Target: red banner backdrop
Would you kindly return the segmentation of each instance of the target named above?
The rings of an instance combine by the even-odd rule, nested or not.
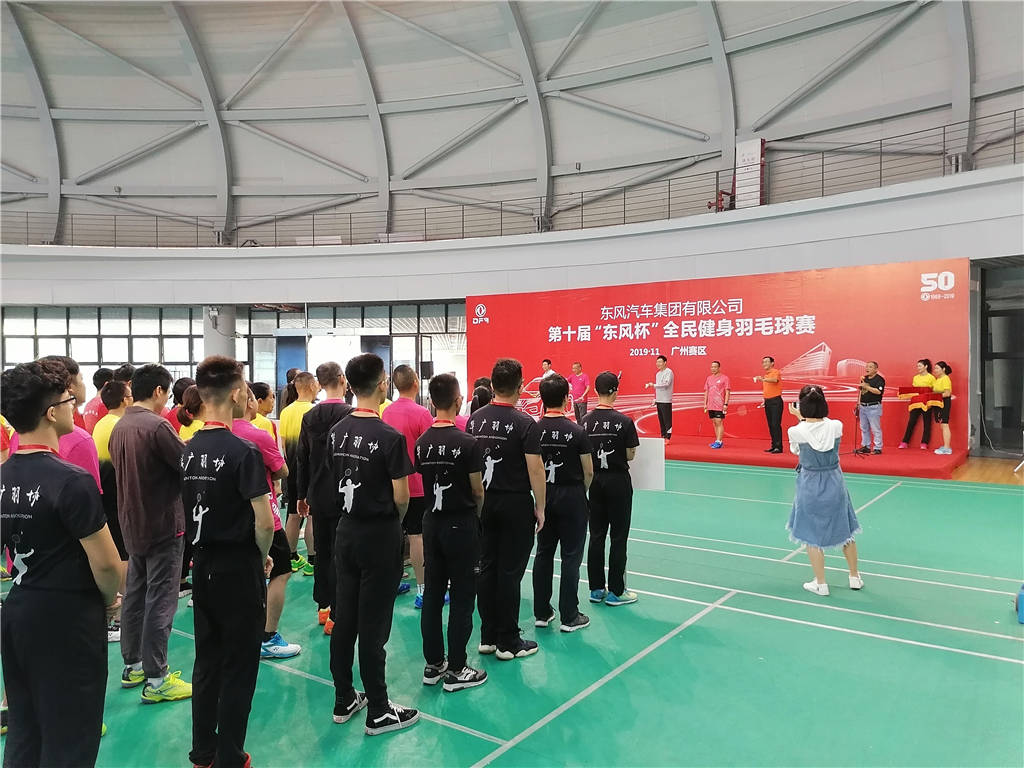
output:
[[[887,384],[883,413],[883,431],[886,445],[898,444],[907,418],[907,405],[895,398],[898,386],[910,386],[918,357],[946,361],[954,368],[952,422],[956,443],[964,444],[969,334],[968,259],[958,259],[545,292],[467,297],[469,380],[488,375],[496,357],[515,357],[523,363],[526,383],[541,375],[541,359],[550,358],[556,371],[568,377],[573,361],[580,361],[592,380],[604,369],[622,373],[618,406],[632,415],[644,436],[659,434],[650,391],[643,385],[654,380],[656,355],[665,354],[675,375],[674,435],[711,434],[703,408],[703,387],[712,360],[721,361],[722,373],[730,377],[732,396],[725,430],[728,437],[767,437],[760,384],[754,383],[763,356],[773,356],[782,372],[785,400],[793,401],[803,384],[814,383],[824,387],[832,416],[846,422],[845,435],[852,435],[858,383],[867,360],[877,361]]]

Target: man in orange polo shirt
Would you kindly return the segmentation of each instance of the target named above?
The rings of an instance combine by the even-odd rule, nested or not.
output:
[[[775,366],[774,358],[766,355],[762,360],[763,375],[754,377],[754,382],[762,382],[765,414],[771,438],[771,447],[765,450],[766,453],[779,454],[783,452],[782,443],[782,429],[781,422],[783,410],[782,385],[782,378],[781,373]]]

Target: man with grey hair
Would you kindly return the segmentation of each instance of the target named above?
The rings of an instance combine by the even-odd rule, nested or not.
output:
[[[874,361],[867,361],[864,375],[860,378],[859,385],[860,393],[858,407],[858,411],[862,437],[862,446],[857,449],[857,453],[864,454],[872,453],[876,455],[882,453],[882,432],[881,427],[882,401],[885,385],[885,379],[878,374],[878,364]],[[869,447],[873,439],[873,450]]]

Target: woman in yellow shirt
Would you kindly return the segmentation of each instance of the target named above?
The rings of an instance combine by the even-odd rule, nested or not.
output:
[[[187,388],[182,398],[182,404],[178,412],[178,419],[182,426],[179,431],[179,436],[184,442],[188,442],[197,431],[201,430],[205,423],[201,418],[203,410],[203,404],[197,386],[193,384]]]
[[[937,406],[942,405],[940,401],[929,401],[925,403],[919,402],[912,402],[908,407],[909,411],[908,422],[903,439],[897,448],[902,449],[907,448],[918,420],[923,418],[921,449],[927,450],[931,434],[931,414],[927,412],[933,405]],[[925,358],[917,361],[916,366],[916,374],[913,378],[913,387],[933,387],[935,379],[932,373],[932,365],[930,359]]]
[[[951,445],[951,431],[949,425],[950,410],[952,397],[950,376],[953,371],[946,361],[938,361],[935,365],[935,369],[938,374],[932,386],[934,392],[942,395],[942,405],[940,409],[934,409],[935,421],[940,425],[943,438],[943,446],[935,450],[936,455],[952,455]]]

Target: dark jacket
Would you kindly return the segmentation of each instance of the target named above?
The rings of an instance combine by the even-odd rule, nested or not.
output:
[[[329,435],[331,428],[354,409],[344,402],[329,400],[316,405],[303,416],[298,448],[297,466],[297,498],[306,500],[314,515],[337,516],[331,461],[331,451],[329,443]]]

